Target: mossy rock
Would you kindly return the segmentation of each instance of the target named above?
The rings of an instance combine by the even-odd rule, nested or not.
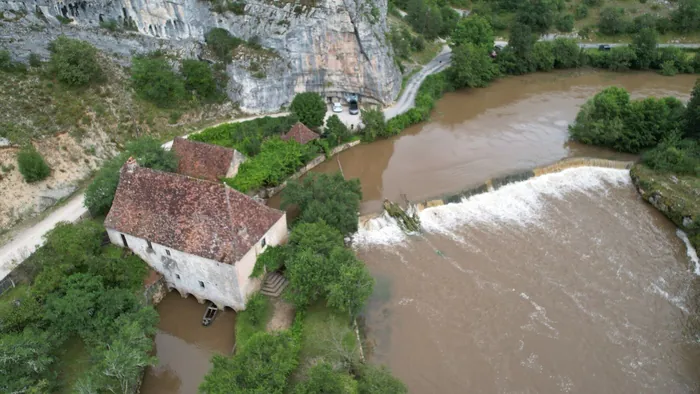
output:
[[[637,164],[629,171],[634,184],[642,197],[660,211],[688,235],[695,248],[700,247],[700,178],[690,175],[679,175],[654,171],[643,165]]]

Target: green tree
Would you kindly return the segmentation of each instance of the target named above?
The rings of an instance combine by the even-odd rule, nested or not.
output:
[[[86,327],[90,326],[92,314],[98,307],[97,301],[100,295],[104,290],[101,278],[86,274],[79,273],[70,276],[66,279],[57,292],[52,294],[47,298],[46,303],[47,308],[45,318],[50,324],[53,330],[66,334],[78,332],[84,332]]]
[[[209,49],[216,55],[218,59],[226,63],[230,63],[232,59],[232,51],[240,45],[244,43],[244,41],[231,35],[226,29],[220,28],[214,28],[205,34],[205,41]]]
[[[218,89],[210,66],[207,62],[189,59],[182,61],[182,67],[181,71],[184,78],[184,85],[186,90],[195,92],[201,99],[210,100],[216,98],[218,93]]]
[[[165,151],[159,142],[151,137],[144,137],[127,144],[125,152],[107,162],[97,173],[91,184],[86,189],[84,203],[92,215],[105,215],[111,206],[118,186],[121,167],[129,156],[134,157],[140,166],[168,172],[173,172],[177,170],[178,161],[173,151]]]
[[[103,71],[99,64],[97,56],[98,52],[96,48],[86,42],[74,39],[70,39],[62,35],[49,44],[49,50],[51,53],[49,64],[49,71],[55,76],[57,80],[69,86],[75,87],[88,85],[92,83],[99,82],[103,79]]]
[[[561,6],[561,0],[523,0],[520,3],[516,16],[516,21],[530,27],[534,32],[542,34],[547,32],[553,25]]]
[[[680,139],[676,134],[665,140],[655,147],[643,153],[642,160],[645,165],[657,171],[664,172],[670,172],[678,174],[686,174],[700,176],[700,143],[695,139]]]
[[[684,33],[700,30],[700,0],[679,0],[677,8],[671,13],[671,18],[673,22],[675,30]]]
[[[470,43],[476,46],[486,48],[490,50],[493,46],[494,42],[494,35],[493,30],[487,19],[479,15],[470,15],[469,17],[461,19],[457,24],[451,35],[451,46],[454,48]]]
[[[350,139],[351,135],[350,131],[344,123],[340,120],[338,116],[334,114],[326,121],[325,134],[333,146],[337,145],[346,141]]]
[[[250,394],[283,394],[287,384],[287,378],[297,366],[298,343],[286,332],[272,334],[264,332],[258,332],[252,336],[235,356],[229,357],[217,355],[212,358],[212,367],[199,388],[201,394],[227,394],[231,393]]]
[[[17,154],[18,168],[27,183],[31,183],[43,180],[49,176],[52,171],[41,155],[31,144],[28,144]]]
[[[358,386],[359,394],[404,394],[408,392],[406,386],[399,380],[392,376],[389,370],[383,366],[377,366],[370,364],[364,364],[359,371]]]
[[[578,4],[576,7],[574,12],[574,16],[576,20],[580,20],[586,18],[588,15],[588,7],[584,4]]]
[[[374,284],[374,280],[366,268],[363,262],[358,260],[353,251],[346,248],[333,250],[330,260],[339,261],[340,267],[339,274],[333,282],[328,286],[328,306],[347,312],[354,317],[359,313],[372,293]]]
[[[318,93],[310,92],[304,92],[296,95],[292,101],[290,107],[291,113],[298,118],[300,122],[311,128],[316,128],[322,126],[325,115],[327,110],[326,105],[323,99]]]
[[[369,110],[361,110],[361,119],[363,126],[361,132],[364,141],[373,141],[380,137],[384,137],[387,135],[386,122],[384,114],[380,109],[371,109]]]
[[[581,66],[583,62],[583,58],[581,49],[576,41],[572,39],[558,38],[552,42],[552,50],[554,57],[554,68],[559,69],[564,69],[575,68]]]
[[[301,223],[295,226],[291,232],[289,238],[289,245],[292,249],[292,251],[303,250],[307,249],[319,254],[326,256],[330,254],[333,249],[344,245],[343,239],[343,235],[336,229],[323,222],[315,223]]]
[[[600,32],[606,35],[616,35],[624,33],[627,29],[627,24],[624,18],[624,8],[606,7],[601,11],[598,26]]]
[[[279,185],[290,175],[303,166],[310,157],[311,145],[302,145],[293,140],[283,141],[279,138],[269,138],[262,143],[260,153],[242,164],[237,175],[233,178],[223,179],[228,185],[244,193],[250,190],[254,190],[263,187],[271,187]]]
[[[152,339],[148,337],[138,322],[131,322],[120,327],[117,335],[109,344],[101,347],[96,357],[97,361],[88,374],[78,384],[84,391],[90,392],[132,393],[139,386],[144,368],[155,364],[156,358],[149,355],[153,346]],[[94,390],[89,390],[90,386]]]
[[[54,361],[53,352],[54,342],[48,333],[32,329],[26,329],[20,333],[0,335],[0,360],[2,360],[2,373],[0,373],[0,391],[7,393],[37,393],[50,392],[47,381],[50,377],[50,369]]]
[[[452,65],[449,70],[449,74],[451,79],[457,88],[466,87],[485,87],[494,79],[499,75],[498,67],[489,56],[488,50],[483,47],[478,47],[471,43],[467,43],[453,49],[452,56]]]
[[[637,34],[633,38],[631,46],[635,53],[636,57],[635,66],[639,69],[645,70],[649,68],[657,55],[657,35],[656,31],[650,28],[644,28]]]
[[[688,138],[700,139],[700,80],[698,78],[691,93],[691,97],[687,105],[687,109],[684,117],[685,125],[684,135]]]
[[[327,393],[340,394],[353,394],[357,393],[357,384],[347,373],[334,370],[332,365],[326,362],[322,362],[315,365],[309,369],[307,379],[300,382],[294,389],[294,394],[323,394]]]
[[[177,170],[178,165],[178,161],[177,157],[173,151],[163,149],[160,142],[154,138],[146,136],[126,144],[126,150],[137,162],[140,166],[149,168],[160,171],[173,172]]]
[[[569,32],[573,31],[574,23],[574,16],[571,14],[565,14],[556,19],[555,26],[556,24],[556,29],[560,31],[561,32]]]
[[[588,144],[613,147],[618,140],[622,138],[624,127],[624,119],[627,117],[630,110],[630,102],[629,93],[622,88],[614,87],[610,87],[597,94],[583,105],[576,117],[574,123],[569,126],[569,132],[572,138],[577,141]]]
[[[555,60],[553,49],[553,44],[548,41],[541,41],[534,44],[531,54],[531,58],[533,63],[535,67],[538,71],[550,71],[554,68]]]
[[[449,37],[452,33],[454,29],[461,17],[460,14],[448,5],[442,5],[439,9],[442,23],[441,24],[441,30],[438,34],[442,37]]]
[[[178,105],[185,95],[185,89],[183,81],[181,77],[173,71],[171,66],[165,58],[159,57],[135,57],[132,62],[131,79],[135,90],[140,97],[155,104],[160,107],[173,107]]]
[[[357,231],[357,212],[359,211],[362,195],[360,183],[358,179],[345,180],[341,173],[337,172],[331,175],[327,174],[310,174],[301,181],[295,180],[290,182],[282,193],[282,209],[295,204],[301,210],[297,220],[302,223],[312,223],[323,220],[329,225],[334,227],[344,235],[348,235]]]
[[[127,157],[126,155],[119,155],[105,163],[99,170],[86,190],[84,200],[84,204],[88,209],[91,215],[95,216],[107,214],[112,204],[119,182],[120,174],[120,170]]]
[[[628,46],[622,47],[616,47],[607,53],[607,68],[612,71],[625,71],[631,69],[635,63],[636,59],[636,55],[633,49]]]

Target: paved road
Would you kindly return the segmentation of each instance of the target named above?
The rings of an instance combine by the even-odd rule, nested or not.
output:
[[[83,204],[84,196],[82,193],[72,197],[63,205],[57,208],[43,219],[31,227],[23,230],[18,233],[7,243],[0,248],[0,279],[5,278],[16,265],[28,257],[39,246],[44,243],[43,236],[55,226],[58,222],[74,222],[88,213]],[[232,120],[220,123],[233,123],[245,121],[265,116],[277,117],[286,115],[289,113],[279,113],[251,117]],[[164,149],[169,149],[172,145],[172,140],[163,144]],[[189,134],[196,134],[202,130]]]
[[[451,50],[446,44],[441,53],[427,64],[417,73],[410,78],[406,85],[402,95],[395,104],[385,109],[384,113],[387,120],[405,112],[413,108],[418,89],[427,76],[443,70],[449,66],[451,61]]]

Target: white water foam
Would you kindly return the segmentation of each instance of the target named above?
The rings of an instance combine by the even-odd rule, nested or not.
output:
[[[700,275],[700,261],[697,252],[692,245],[686,233],[679,229],[677,229],[676,234],[684,243],[686,247],[686,253],[688,257],[694,268],[694,272],[696,275]]]
[[[629,170],[592,167],[576,167],[504,186],[492,192],[477,195],[464,199],[460,202],[424,209],[419,215],[423,229],[428,232],[448,234],[466,224],[495,223],[524,226],[537,225],[542,211],[545,207],[543,197],[562,198],[568,193],[577,191],[587,193],[593,191],[606,190],[610,185],[621,186],[630,184]],[[383,245],[391,245],[403,242],[406,238],[396,221],[386,214],[370,220],[365,227],[359,230],[353,237],[354,244],[358,246]]]

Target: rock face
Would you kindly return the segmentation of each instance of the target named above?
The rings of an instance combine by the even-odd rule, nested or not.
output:
[[[46,44],[61,34],[85,40],[127,64],[132,55],[162,48],[183,57],[199,57],[203,55],[204,34],[212,28],[219,27],[244,40],[254,40],[274,55],[259,59],[256,54],[241,54],[226,68],[229,78],[227,93],[232,100],[239,102],[242,109],[252,112],[272,112],[288,104],[297,92],[316,91],[327,97],[356,92],[364,100],[387,104],[393,101],[400,90],[401,76],[393,60],[393,52],[386,38],[386,0],[303,0],[296,1],[250,0],[245,2],[233,0],[100,0],[68,2],[53,0],[3,0],[0,4],[0,45],[9,49],[17,59],[26,59],[32,51],[47,56]],[[112,32],[100,26],[101,21],[127,27],[126,32]],[[229,11],[216,12],[212,7],[217,4],[237,4],[236,13]]]

